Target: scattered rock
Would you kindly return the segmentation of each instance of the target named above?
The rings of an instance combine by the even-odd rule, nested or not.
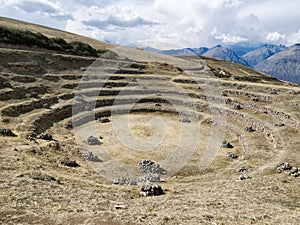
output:
[[[37,136],[35,132],[30,132],[32,133],[27,134],[25,138],[26,139],[31,140],[29,141],[34,141],[35,143],[36,139],[36,135]]]
[[[161,186],[160,186],[156,184],[147,184],[142,187],[141,188],[140,195],[145,196],[156,196],[163,195],[164,193],[164,192]]]
[[[245,128],[245,131],[248,132],[254,132],[256,130],[252,128],[254,127],[251,126],[249,126]]]
[[[37,138],[40,139],[46,140],[50,141],[54,139],[53,138],[51,134],[49,133],[39,133],[41,134],[37,135]]]
[[[93,145],[98,145],[103,144],[98,140],[99,139],[93,136],[90,136],[88,137],[86,142],[88,143],[86,144]]]
[[[281,127],[286,125],[282,122],[278,122],[280,123],[276,123],[275,126]]]
[[[180,118],[179,121],[185,123],[190,123],[191,121],[189,119],[185,118]]]
[[[276,95],[277,93],[277,91],[273,89],[274,90],[271,90],[270,94]]]
[[[293,167],[290,172],[290,175],[294,177],[299,177],[300,175],[300,168],[294,167]]]
[[[43,108],[45,108],[49,109],[50,108],[50,104],[48,103],[44,103],[43,106]]]
[[[37,92],[32,92],[28,94],[26,94],[27,99],[28,98],[39,98],[39,96]]]
[[[247,170],[245,166],[243,166],[237,171],[241,173],[248,171]]]
[[[252,98],[251,100],[254,102],[258,102],[260,100],[257,98]]]
[[[289,163],[285,162],[283,163],[281,163],[276,166],[276,169],[280,171],[289,170],[293,169],[292,168],[292,167]]]
[[[10,119],[6,118],[1,120],[3,121],[2,122],[7,124],[10,123]]]
[[[160,174],[166,174],[166,170],[159,166],[161,165],[157,164],[154,162],[150,160],[143,160],[139,162],[137,166],[138,170],[141,172],[155,174],[155,173]]]
[[[243,109],[240,104],[235,104],[234,107],[235,110],[239,110]]]
[[[234,153],[230,152],[227,152],[227,158],[230,158],[235,159],[239,157]]]
[[[84,152],[83,155],[84,158],[89,161],[97,162],[101,162],[102,161],[98,158],[99,157],[95,155],[91,152]]]
[[[154,105],[157,107],[161,107],[161,104],[157,103]]]
[[[100,119],[99,117],[99,122],[103,123],[107,123],[110,122],[110,119],[106,117],[101,117]]]
[[[117,209],[125,209],[128,208],[124,205],[114,205],[114,208]]]
[[[2,86],[8,88],[12,88],[12,86],[8,81],[4,81],[2,84]]]
[[[61,159],[60,162],[62,164],[69,167],[79,167],[80,165],[74,160],[70,160],[69,157],[65,157]]]
[[[223,140],[222,143],[221,147],[222,146],[224,148],[233,148],[233,145],[225,140]]]
[[[0,134],[4,136],[9,136],[13,137],[18,136],[12,132],[11,129],[3,128],[5,129],[0,129]]]
[[[69,130],[73,129],[73,125],[71,121],[68,121],[65,125],[64,123],[64,128],[69,129]]]
[[[253,177],[249,176],[240,175],[238,178],[238,180],[242,180],[253,179],[251,178]]]
[[[52,140],[50,143],[50,147],[55,150],[60,150],[61,148],[59,141],[56,140]]]
[[[32,177],[32,179],[36,180],[46,181],[50,182],[48,181],[57,181],[54,177],[44,174],[38,174]]]

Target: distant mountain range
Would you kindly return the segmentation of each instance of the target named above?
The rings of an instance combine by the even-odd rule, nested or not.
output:
[[[208,47],[193,48],[173,49],[169,50],[160,50],[152,48],[144,48],[144,50],[163,54],[172,55],[194,55],[203,56],[225,60],[230,61],[244,65],[255,69],[273,76],[279,79],[287,81],[296,83],[300,83],[300,44],[296,44],[292,46],[288,47],[281,45],[266,44],[256,47],[248,47],[234,46],[226,47],[219,45],[209,49]]]

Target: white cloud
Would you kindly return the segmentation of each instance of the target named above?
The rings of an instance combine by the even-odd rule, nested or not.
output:
[[[274,42],[277,42],[281,40],[285,39],[286,35],[281,34],[277,32],[271,32],[270,34],[269,32],[266,38],[266,40]]]
[[[127,44],[139,41],[165,42],[182,47],[195,47],[206,46],[211,47],[219,43],[228,44],[243,42],[254,43],[274,42],[289,44],[293,41],[299,41],[300,24],[294,21],[300,21],[300,14],[298,10],[300,6],[300,0],[283,1],[279,0],[253,0],[249,1],[241,0],[187,0],[183,1],[179,0],[92,0],[88,1],[80,0],[67,0],[63,1],[51,0],[30,0],[26,1],[16,0],[0,0],[0,14],[5,16],[63,29],[102,40],[114,42],[118,44]]]
[[[231,35],[227,33],[221,33],[223,34],[218,33],[217,28],[218,27],[214,27],[210,34],[216,39],[219,40],[221,40],[222,43],[229,44],[234,44],[242,42],[245,42],[249,39],[245,38],[239,36]]]

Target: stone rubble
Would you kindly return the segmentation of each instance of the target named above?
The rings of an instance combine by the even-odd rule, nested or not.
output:
[[[155,173],[160,174],[166,174],[166,172],[162,167],[161,168],[159,164],[157,164],[154,162],[150,160],[143,160],[139,162],[137,166],[138,170],[141,172],[155,174]]]
[[[100,145],[103,143],[99,141],[98,138],[97,138],[93,136],[89,136],[87,139],[86,143],[90,145]]]
[[[102,161],[98,158],[99,157],[95,155],[91,152],[84,152],[83,155],[84,158],[89,161],[97,162],[101,162]]]

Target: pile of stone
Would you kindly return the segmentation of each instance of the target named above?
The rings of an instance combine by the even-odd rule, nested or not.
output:
[[[235,159],[239,157],[234,153],[232,152],[227,152],[227,158],[230,158]]]
[[[157,164],[154,162],[150,160],[143,160],[139,162],[137,166],[138,170],[141,172],[153,174],[166,174],[166,170],[162,168],[159,164]]]
[[[161,181],[160,176],[159,174],[152,174],[150,173],[145,176],[141,177],[137,180],[137,181],[141,183],[146,183],[159,182]]]
[[[65,157],[61,159],[60,162],[62,164],[69,167],[79,167],[80,165],[74,160],[69,159],[69,157]]]
[[[294,167],[288,163],[286,162],[282,163],[281,163],[276,166],[276,169],[281,172],[282,171],[290,171],[290,173],[289,174],[294,177],[299,177],[300,175],[300,168]]]
[[[99,141],[101,140],[97,140],[99,139],[93,136],[89,136],[87,139],[86,143],[90,145],[99,145],[103,143]]]
[[[122,185],[137,185],[137,181],[133,179],[124,177],[119,177],[121,178],[116,178],[114,179],[113,184]]]
[[[164,192],[161,186],[160,186],[156,184],[146,184],[142,187],[141,188],[140,195],[145,196],[156,196],[163,195],[164,193]]]
[[[4,136],[9,136],[13,137],[18,136],[12,132],[11,129],[7,129],[3,128],[5,129],[0,129],[0,134]]]
[[[225,140],[223,140],[222,143],[221,147],[222,146],[224,148],[233,148],[233,145]]]
[[[50,141],[54,139],[53,138],[51,134],[49,133],[41,133],[37,135],[37,138],[40,139],[46,140]]]
[[[102,161],[98,158],[99,157],[95,155],[91,152],[84,152],[83,155],[84,158],[89,161],[97,162],[101,162]]]

